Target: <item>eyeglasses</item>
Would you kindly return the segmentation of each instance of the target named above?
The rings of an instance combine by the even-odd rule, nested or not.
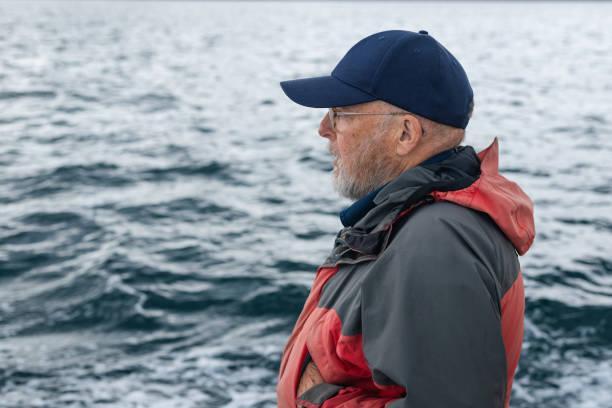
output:
[[[332,129],[335,131],[336,129],[336,118],[340,116],[348,116],[371,115],[399,115],[410,114],[407,112],[401,112],[379,113],[371,113],[349,112],[338,112],[333,109],[335,108],[329,108],[328,113]]]

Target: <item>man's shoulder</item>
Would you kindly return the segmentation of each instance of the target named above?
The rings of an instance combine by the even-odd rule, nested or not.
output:
[[[490,260],[490,264],[494,264],[494,259],[503,253],[512,258],[516,253],[511,243],[493,220],[485,213],[450,202],[440,201],[419,207],[407,215],[405,219],[400,221],[394,226],[395,230],[391,241],[385,251],[402,254],[408,254],[412,257],[433,257],[444,256],[455,257],[468,253],[474,254],[478,253],[481,258]]]
[[[495,262],[495,246],[490,244],[486,233],[482,234],[481,217],[486,215],[472,209],[448,202],[435,202],[419,207],[409,214],[402,224],[393,226],[399,228],[390,243],[373,265],[373,273],[369,274],[364,286],[366,292],[385,285],[389,287],[398,285],[414,297],[417,293],[431,295],[431,299],[441,295],[449,297],[451,293],[460,294],[454,290],[459,287],[472,293],[482,293],[483,279],[490,293],[494,294],[496,284],[490,273]]]
[[[424,282],[461,280],[467,276],[456,272],[475,267],[479,272],[470,276],[474,277],[481,276],[493,294],[496,283],[490,278],[493,274],[506,286],[514,280],[518,266],[517,254],[511,243],[490,217],[485,213],[453,203],[441,201],[422,206],[410,213],[404,223],[398,225],[399,229],[381,257],[386,262],[393,260],[402,267],[396,268],[396,274],[403,275],[407,269],[412,276]]]
[[[459,229],[462,231],[476,233],[483,228],[488,228],[493,221],[486,214],[451,202],[440,201],[421,206],[406,215],[406,219],[400,221],[399,225],[393,227],[397,228],[395,240],[412,240],[417,239],[421,241],[447,239],[451,239],[449,232]]]

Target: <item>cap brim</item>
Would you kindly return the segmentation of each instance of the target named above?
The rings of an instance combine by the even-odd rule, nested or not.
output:
[[[317,77],[293,80],[280,82],[281,87],[287,96],[293,101],[304,106],[316,108],[326,108],[352,105],[376,100],[377,98],[359,89],[345,83],[332,76]]]

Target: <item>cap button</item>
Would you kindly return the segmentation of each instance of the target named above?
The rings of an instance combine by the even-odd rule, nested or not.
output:
[[[419,34],[428,35],[428,32],[424,30],[421,30],[418,32]]]

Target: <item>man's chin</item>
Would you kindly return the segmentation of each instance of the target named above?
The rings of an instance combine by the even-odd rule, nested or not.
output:
[[[334,190],[338,193],[341,197],[349,199],[354,200],[356,199],[347,186],[347,184],[340,179],[340,176],[335,168],[332,174],[332,182]]]

